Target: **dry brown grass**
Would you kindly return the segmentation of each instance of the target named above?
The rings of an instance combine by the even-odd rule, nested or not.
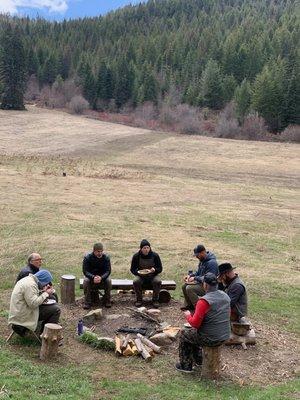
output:
[[[274,330],[278,327],[295,332],[298,314],[296,307],[296,288],[299,283],[299,252],[299,152],[299,145],[291,144],[237,141],[159,133],[107,123],[57,112],[30,107],[27,112],[0,112],[0,232],[2,245],[0,249],[0,285],[1,289],[0,308],[5,313],[16,274],[32,251],[39,251],[45,258],[44,266],[53,271],[57,283],[62,273],[73,273],[80,278],[83,253],[91,248],[95,241],[102,240],[111,257],[114,277],[130,277],[129,266],[131,257],[144,237],[148,238],[156,251],[160,253],[164,266],[163,277],[177,280],[178,286],[175,297],[180,299],[180,283],[184,272],[196,264],[192,257],[192,248],[200,241],[217,254],[219,261],[229,260],[236,266],[247,284],[250,296],[250,316],[253,321],[271,323]],[[290,303],[286,300],[285,290],[290,292]],[[0,318],[1,327],[5,327],[6,319]]]

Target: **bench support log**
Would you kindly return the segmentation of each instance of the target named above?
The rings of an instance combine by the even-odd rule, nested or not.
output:
[[[217,379],[220,375],[220,364],[221,346],[213,347],[208,347],[204,346],[202,350],[203,360],[202,368],[202,372],[201,374],[203,378],[212,379]]]
[[[47,323],[49,324],[45,324],[44,330],[41,336],[42,340],[42,346],[40,352],[40,359],[44,361],[56,358],[58,351],[59,342],[61,341],[62,337],[62,328],[59,324]]]

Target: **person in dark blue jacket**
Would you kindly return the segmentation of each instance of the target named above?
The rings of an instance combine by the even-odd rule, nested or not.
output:
[[[111,307],[111,302],[110,298],[111,294],[111,281],[110,277],[111,271],[111,266],[110,259],[103,251],[103,247],[102,243],[96,243],[93,247],[93,252],[86,254],[83,260],[83,273],[85,277],[84,279],[83,286],[84,291],[85,301],[83,308],[86,309],[90,309],[92,304],[92,292],[96,293],[98,298],[98,289],[104,289],[104,294],[103,303],[105,307]]]
[[[204,245],[200,244],[194,248],[194,256],[199,260],[198,269],[196,272],[190,271],[187,276],[184,277],[184,283],[182,287],[183,295],[184,293],[185,302],[183,307],[180,308],[183,310],[194,310],[196,304],[200,297],[205,294],[203,287],[203,278],[205,274],[209,272],[218,275],[218,264],[215,255],[211,252],[205,249]]]

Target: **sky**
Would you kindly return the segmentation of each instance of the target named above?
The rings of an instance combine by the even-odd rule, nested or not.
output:
[[[137,4],[144,1],[142,0],[0,0],[0,13],[8,13],[12,15],[28,16],[32,18],[39,16],[49,20],[55,20],[59,21],[65,19],[71,19],[103,15],[112,10],[123,7],[129,4]]]

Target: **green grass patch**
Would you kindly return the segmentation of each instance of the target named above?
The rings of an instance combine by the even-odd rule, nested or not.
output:
[[[263,389],[256,387],[241,387],[230,384],[222,383],[217,384],[201,382],[202,381],[195,382],[195,378],[189,376],[181,377],[162,383],[149,385],[142,382],[136,382],[132,383],[120,381],[106,380],[100,383],[101,388],[105,390],[106,394],[100,399],[123,400],[139,400],[142,398],[149,400],[167,400],[171,399],[192,400],[261,400],[289,400],[297,393],[300,388],[300,380],[290,382],[284,385],[276,387],[268,387]]]
[[[90,381],[89,373],[86,368],[69,364],[65,368],[56,363],[51,363],[43,364],[37,360],[34,363],[32,359],[26,359],[26,357],[19,356],[4,348],[1,348],[0,357],[0,390],[2,387],[2,396],[0,392],[0,398],[6,398],[18,400],[39,400],[42,398],[49,400],[74,400],[91,399],[94,392],[94,388]]]

